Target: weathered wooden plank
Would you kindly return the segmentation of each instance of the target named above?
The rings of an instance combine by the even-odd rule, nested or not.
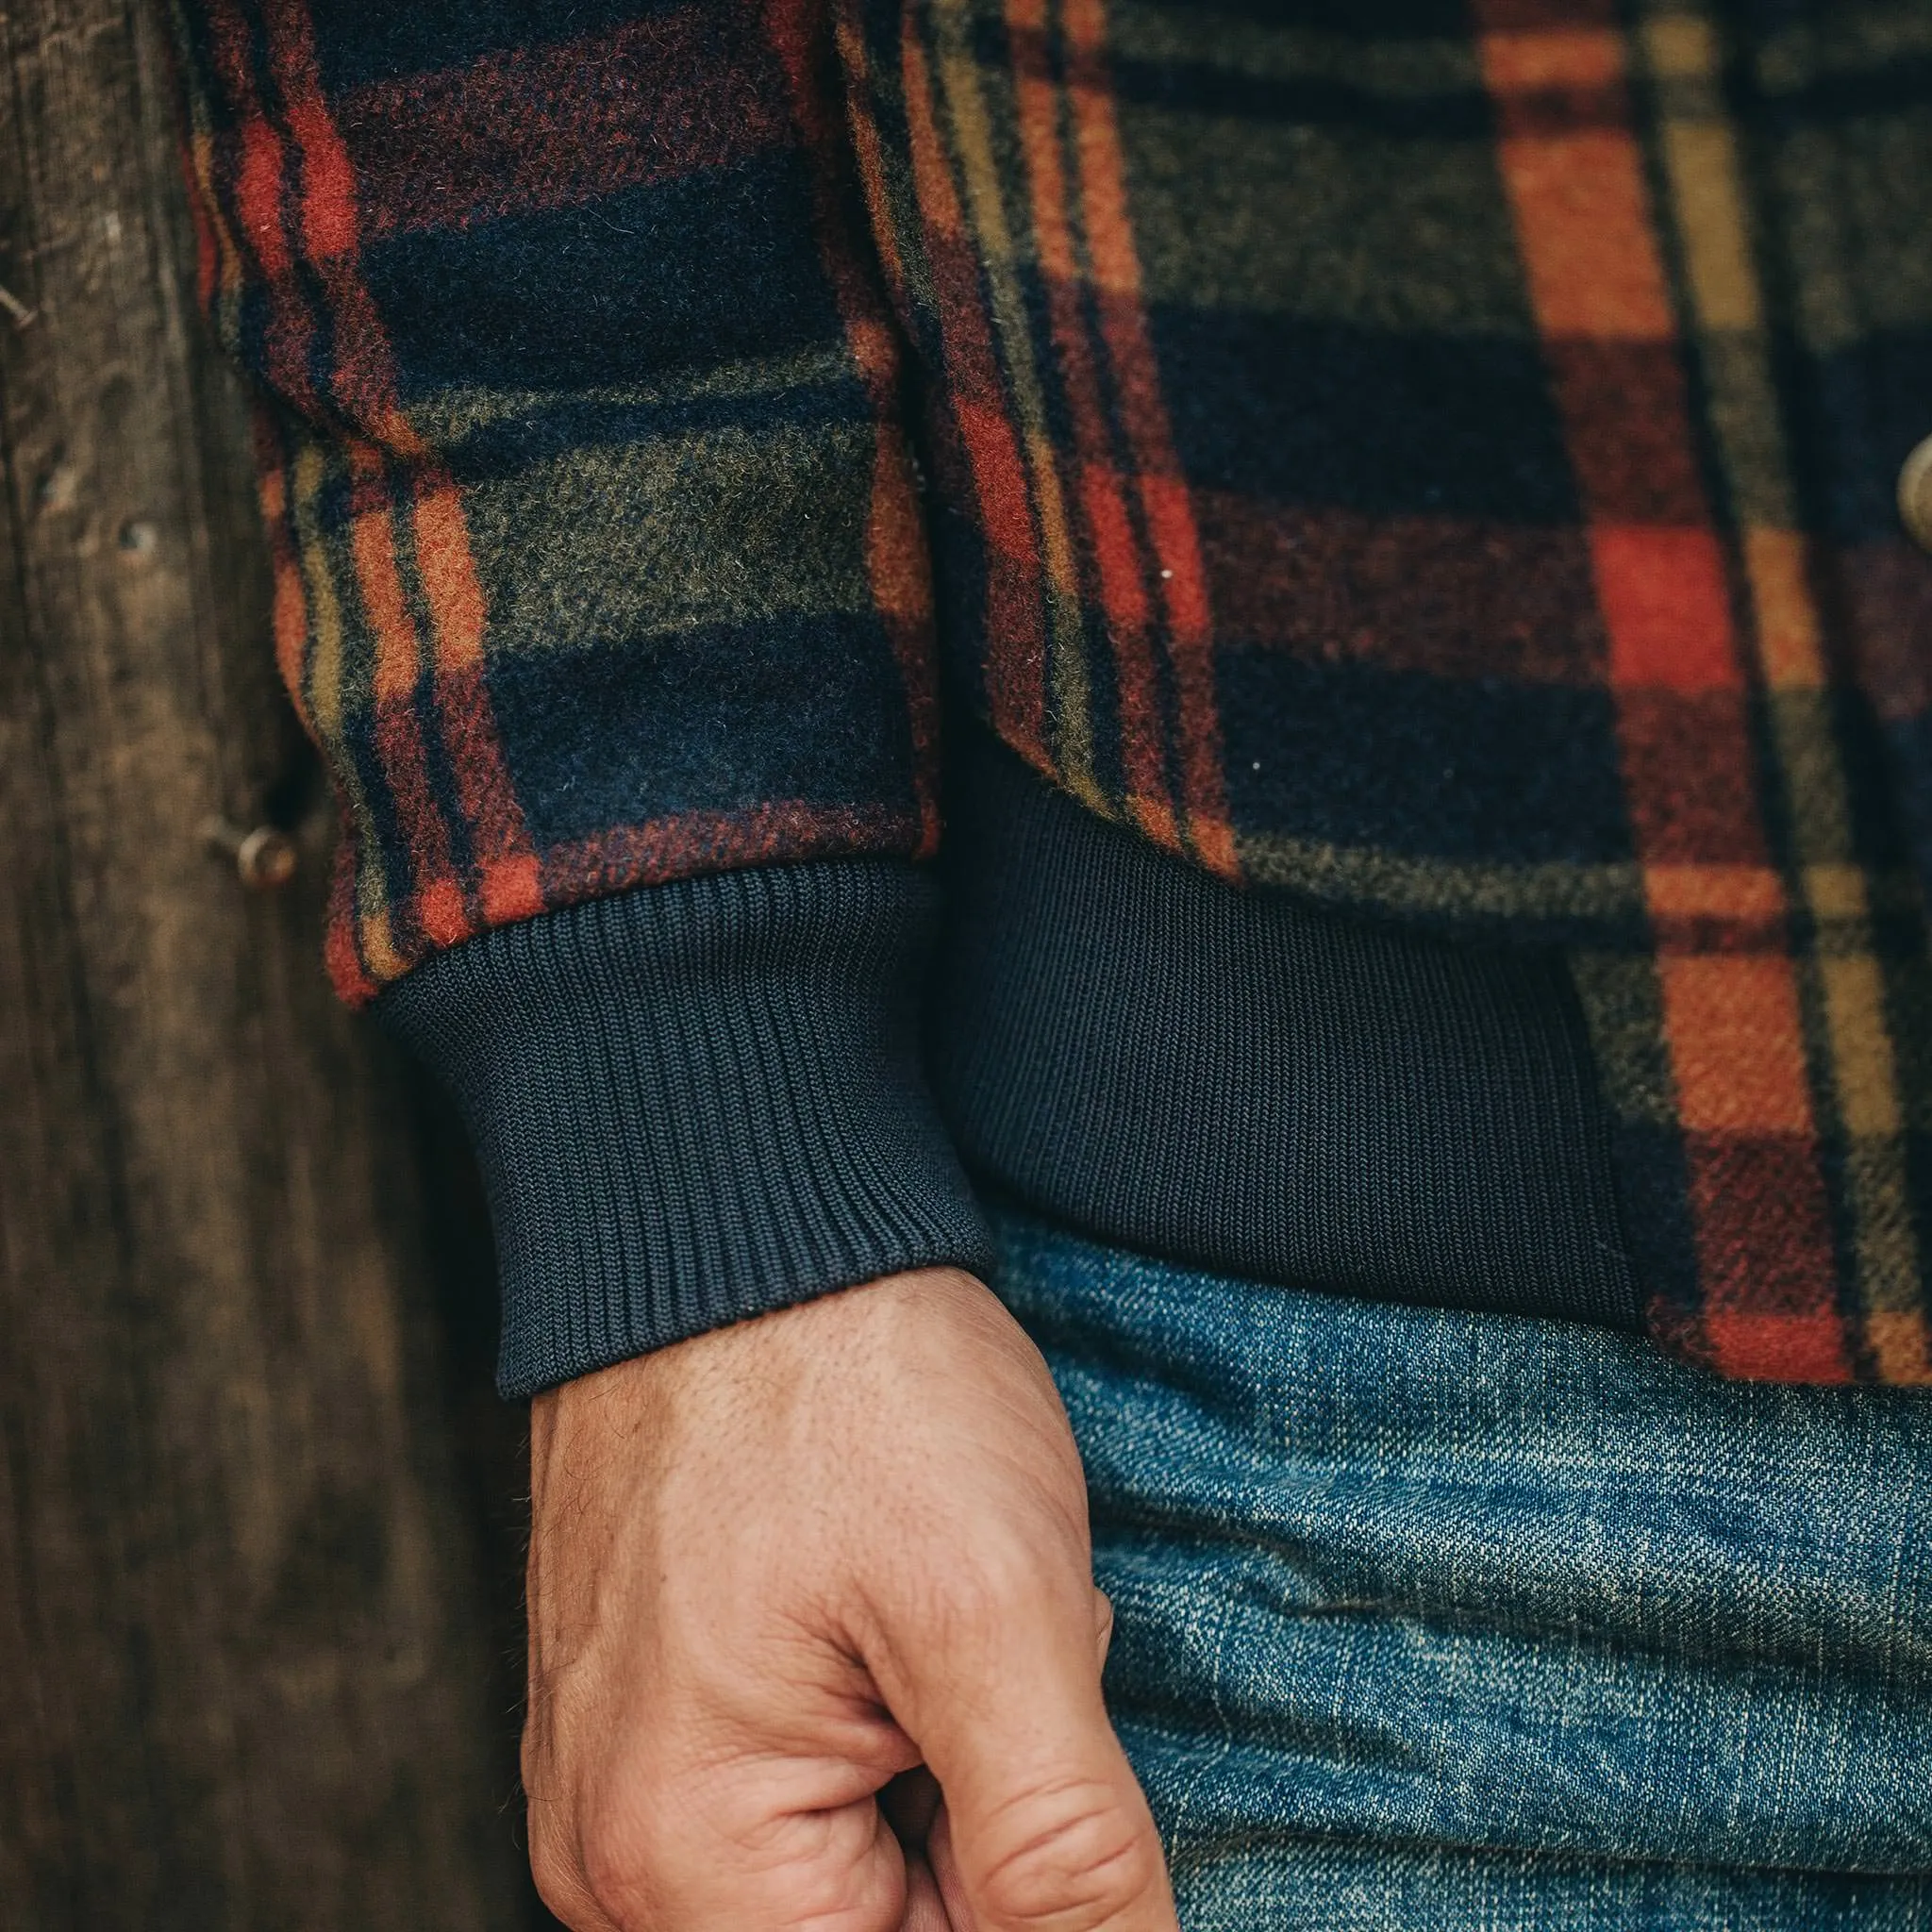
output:
[[[0,417],[8,495],[0,525],[0,1635],[10,1693],[0,1701],[0,1923],[23,1932],[172,1928],[506,1928],[533,1922],[506,1816],[504,1669],[474,1504],[491,1475],[462,1468],[448,1428],[453,1402],[477,1427],[439,1328],[416,1100],[377,1041],[334,1007],[318,969],[321,827],[305,822],[306,868],[284,896],[250,899],[197,837],[208,815],[250,816],[302,757],[267,659],[264,581],[238,399],[184,308],[174,126],[156,22],[111,0],[31,0],[0,17],[0,279],[36,316],[25,328],[0,314]],[[446,1292],[475,1293],[473,1264]]]

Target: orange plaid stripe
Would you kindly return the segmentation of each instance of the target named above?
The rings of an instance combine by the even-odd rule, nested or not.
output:
[[[1680,482],[1674,523],[1640,522],[1594,477],[1587,455],[1577,462],[1622,724],[1626,786],[1657,935],[1659,1042],[1673,1083],[1694,1256],[1678,1276],[1694,1284],[1694,1307],[1672,1310],[1660,1324],[1687,1348],[1728,1374],[1837,1381],[1851,1374],[1853,1342],[1840,1313],[1825,1147],[1813,1100],[1819,1069],[1808,1048],[1791,922],[1784,919],[1683,919],[1686,898],[1723,899],[1686,889],[1702,874],[1763,879],[1772,843],[1754,747],[1725,534],[1701,488]],[[1634,94],[1644,72],[1617,26],[1584,33],[1531,27],[1483,35],[1483,71],[1512,125],[1500,146],[1538,326],[1550,345],[1572,445],[1585,451],[1621,399],[1577,375],[1590,362],[1560,353],[1568,343],[1678,344],[1681,329],[1659,242],[1660,212],[1650,205]],[[1520,109],[1522,93],[1583,79],[1624,105],[1624,125],[1551,132]],[[1650,391],[1651,438],[1693,478],[1699,462],[1682,364]]]

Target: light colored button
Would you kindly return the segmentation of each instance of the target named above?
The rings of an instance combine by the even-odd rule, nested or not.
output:
[[[1928,436],[1914,447],[1904,462],[1898,477],[1897,499],[1900,515],[1908,533],[1922,549],[1932,553],[1932,436]]]
[[[209,849],[233,858],[241,883],[250,891],[276,891],[291,880],[300,860],[295,843],[283,831],[263,824],[248,830],[219,817],[204,822],[201,837]]]

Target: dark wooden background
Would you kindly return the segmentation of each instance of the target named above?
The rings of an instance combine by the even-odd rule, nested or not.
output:
[[[19,312],[0,313],[0,1915],[7,1931],[504,1932],[546,1924],[524,1875],[514,1779],[520,1420],[490,1395],[491,1271],[469,1171],[448,1119],[376,1036],[336,1008],[319,969],[319,912],[329,832],[318,775],[275,683],[242,402],[195,317],[163,39],[147,0],[0,0],[0,278]],[[303,864],[283,893],[253,896],[199,836],[211,813],[293,829]]]

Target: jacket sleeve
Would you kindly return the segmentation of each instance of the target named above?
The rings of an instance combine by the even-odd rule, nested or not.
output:
[[[714,0],[547,7],[535,0],[182,0],[175,13],[205,307],[258,389],[258,465],[274,568],[275,651],[286,684],[332,775],[343,820],[327,950],[342,995],[374,1008],[453,1088],[474,1134],[494,1216],[506,1298],[501,1385],[522,1394],[730,1320],[916,1265],[985,1266],[987,1232],[922,1082],[914,999],[933,919],[937,699],[927,566],[890,326],[843,141],[836,60],[823,0]]]

